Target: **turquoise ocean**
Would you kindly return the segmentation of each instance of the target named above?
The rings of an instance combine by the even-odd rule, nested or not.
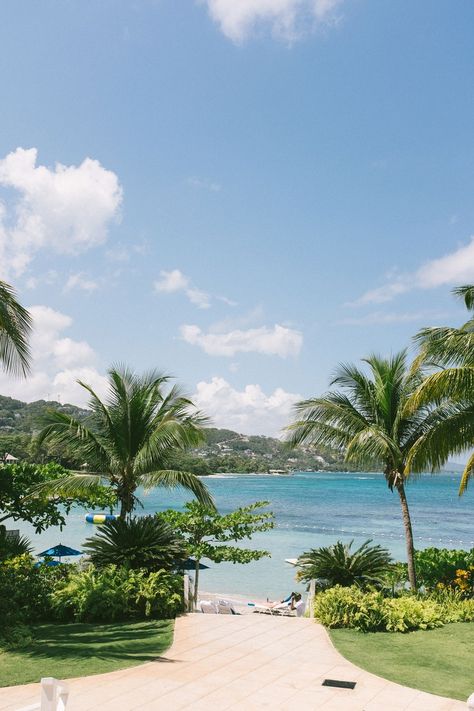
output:
[[[254,536],[251,546],[268,550],[272,556],[247,565],[209,564],[210,568],[202,572],[200,588],[210,592],[233,593],[252,598],[277,598],[294,589],[302,589],[294,582],[294,569],[284,559],[294,558],[308,549],[330,544],[339,539],[359,545],[368,538],[387,547],[397,561],[405,559],[403,530],[398,495],[390,492],[382,475],[374,473],[301,473],[288,476],[224,474],[204,478],[220,511],[225,513],[258,500],[268,500],[275,515],[275,529]],[[407,495],[411,509],[416,547],[474,548],[474,484],[462,498],[458,497],[459,474],[444,473],[436,475],[420,475],[407,484]],[[15,527],[32,537],[36,553],[60,542],[79,549],[86,538],[93,534],[96,527],[84,521],[85,510],[77,509],[71,512],[63,529],[51,528],[37,536],[29,525],[16,523]],[[141,498],[144,508],[136,513],[147,514],[171,507],[180,508],[190,497],[182,492],[157,489]]]

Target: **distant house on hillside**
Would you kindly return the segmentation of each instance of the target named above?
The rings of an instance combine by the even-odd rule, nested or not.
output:
[[[18,458],[14,456],[9,453],[5,453],[3,457],[3,462],[6,463],[13,463],[20,460]]]

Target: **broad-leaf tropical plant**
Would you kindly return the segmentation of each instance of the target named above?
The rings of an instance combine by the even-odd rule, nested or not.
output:
[[[48,441],[54,444],[74,447],[83,460],[85,471],[76,472],[56,482],[49,489],[49,493],[69,496],[80,495],[102,483],[110,486],[115,493],[120,504],[120,518],[128,518],[139,503],[136,493],[139,487],[149,490],[155,487],[183,488],[192,492],[201,503],[213,507],[213,500],[207,488],[198,477],[188,472],[175,470],[169,467],[169,460],[175,451],[197,446],[204,441],[202,426],[207,420],[194,408],[192,401],[182,395],[177,385],[169,387],[170,377],[154,371],[139,376],[127,368],[112,368],[108,374],[109,387],[106,400],[101,400],[92,387],[79,380],[80,385],[90,394],[89,407],[92,413],[83,421],[63,412],[52,411],[45,417],[45,426],[39,435],[39,444]],[[37,493],[44,493],[44,486]]]
[[[336,585],[346,586],[357,585],[362,588],[371,585],[381,585],[383,576],[388,570],[391,563],[391,557],[388,550],[378,545],[370,545],[373,541],[367,540],[357,550],[352,550],[353,540],[346,544],[338,540],[334,545],[311,550],[302,554],[298,559],[297,564],[298,568],[297,577],[300,581],[308,582],[314,579],[319,581],[322,586],[332,587]]]
[[[420,347],[418,362],[431,367],[432,371],[423,381],[408,403],[409,408],[414,409],[430,404],[451,403],[452,413],[446,419],[443,429],[443,436],[437,438],[436,446],[430,451],[421,440],[408,460],[407,471],[412,468],[414,459],[418,459],[418,464],[432,465],[438,468],[445,464],[450,456],[462,454],[474,446],[474,285],[460,286],[453,290],[454,295],[464,301],[466,308],[472,312],[471,318],[460,327],[434,327],[422,329],[414,339]],[[461,496],[466,490],[470,479],[474,474],[474,454],[471,454],[465,466],[461,479],[459,490]]]
[[[28,311],[18,302],[16,293],[12,287],[4,281],[0,281],[0,361],[6,371],[15,374],[26,375],[29,370],[31,356],[28,342],[32,326],[32,320]]]
[[[11,558],[15,558],[22,555],[31,553],[33,549],[31,542],[27,537],[20,535],[16,536],[6,530],[5,527],[0,525],[0,562]]]
[[[92,563],[98,567],[102,567],[112,564],[125,567],[129,569],[138,569],[142,568],[151,571],[162,569],[171,570],[187,557],[187,549],[182,537],[178,536],[170,525],[162,519],[152,516],[145,516],[128,519],[119,519],[104,523],[93,537],[87,539],[83,547],[84,552],[90,555]]]
[[[436,408],[421,406],[407,414],[406,409],[407,401],[422,382],[423,374],[419,367],[409,367],[405,350],[388,358],[384,358],[373,355],[364,360],[369,372],[350,364],[340,365],[331,385],[340,389],[331,391],[322,397],[305,400],[295,405],[296,419],[288,428],[287,440],[292,447],[302,444],[330,447],[343,453],[347,462],[361,466],[382,467],[390,491],[396,490],[399,496],[405,533],[409,580],[412,588],[416,589],[416,580],[412,524],[405,490],[407,461],[414,446],[421,440],[419,451],[420,456],[412,461],[412,471],[422,471],[426,461],[425,450],[429,445],[433,448],[437,432],[452,409],[447,404]],[[428,432],[431,436],[428,442],[422,439]]]

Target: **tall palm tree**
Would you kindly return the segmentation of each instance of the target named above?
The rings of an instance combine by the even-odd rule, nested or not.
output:
[[[422,329],[414,339],[420,347],[419,363],[424,363],[432,368],[432,372],[424,380],[410,399],[408,405],[413,409],[430,404],[451,403],[453,411],[444,424],[445,435],[437,444],[437,466],[443,465],[450,456],[461,454],[474,446],[474,313],[461,327],[435,327]],[[474,312],[474,285],[460,286],[453,290],[454,295],[463,300],[468,310]],[[469,458],[462,474],[459,491],[460,496],[464,493],[474,472],[474,453]],[[421,453],[415,447],[406,467],[410,469],[413,457],[418,457],[418,463],[422,464],[422,458],[428,454],[426,446]]]
[[[27,375],[31,357],[28,342],[32,326],[32,320],[28,311],[18,302],[16,293],[12,287],[3,281],[0,281],[0,361],[6,371],[14,374]]]
[[[330,392],[320,398],[313,398],[300,402],[295,406],[296,421],[288,427],[287,440],[291,446],[306,444],[329,447],[344,452],[345,460],[360,466],[381,466],[390,490],[396,490],[399,496],[405,533],[409,580],[412,588],[416,589],[416,578],[412,524],[405,489],[407,460],[415,444],[425,435],[434,433],[442,424],[446,416],[446,407],[432,408],[422,406],[408,414],[405,410],[408,399],[422,381],[422,373],[419,367],[408,368],[406,350],[388,358],[383,358],[373,355],[363,361],[368,365],[369,374],[353,365],[340,365],[331,385],[341,388]],[[413,458],[412,471],[422,471],[418,464],[432,440],[436,439],[433,435],[430,441],[419,446],[419,458]]]
[[[46,486],[51,493],[74,496],[96,487],[98,483],[108,484],[116,493],[120,506],[120,518],[129,518],[139,501],[135,495],[139,486],[149,489],[159,486],[171,488],[180,487],[191,491],[201,503],[214,506],[212,498],[206,486],[193,474],[168,468],[170,457],[177,450],[198,446],[204,439],[202,427],[206,420],[194,407],[191,401],[182,395],[176,386],[166,388],[170,378],[155,371],[139,376],[128,369],[112,367],[109,372],[109,389],[107,399],[103,402],[90,386],[79,380],[79,384],[90,394],[89,406],[92,414],[84,421],[62,412],[52,411],[46,416],[45,426],[39,436],[39,444],[45,441],[73,448],[86,461],[87,471],[73,473]]]

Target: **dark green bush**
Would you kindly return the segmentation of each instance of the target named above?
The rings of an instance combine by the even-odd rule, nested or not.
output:
[[[415,551],[415,561],[419,583],[429,588],[441,588],[448,587],[459,590],[466,596],[474,596],[474,548],[470,550],[456,550],[433,548]]]
[[[118,519],[101,525],[97,534],[86,541],[83,547],[84,551],[89,554],[94,566],[102,567],[112,564],[132,569],[146,569],[150,571],[173,569],[179,561],[184,560],[187,556],[185,544],[182,538],[178,536],[170,525],[159,516],[134,517],[130,520]]]
[[[65,565],[53,567],[43,566],[35,567],[33,558],[26,554],[0,563],[0,627],[6,628],[19,624],[51,619],[51,604],[50,597],[53,590],[63,581],[67,578],[70,566]]]
[[[365,541],[359,548],[352,550],[353,539],[348,544],[338,541],[333,545],[311,550],[301,555],[298,559],[298,579],[307,582],[313,579],[317,580],[320,587],[330,587],[336,585],[346,586],[357,585],[361,587],[372,586],[382,587],[382,579],[387,572],[391,563],[391,557],[388,550],[378,545],[371,545],[371,540]]]
[[[183,609],[182,584],[182,576],[164,571],[129,570],[112,565],[99,569],[90,566],[86,571],[75,570],[64,583],[53,592],[51,600],[53,611],[60,620],[99,622],[110,622],[118,620],[153,618],[172,618]]]

